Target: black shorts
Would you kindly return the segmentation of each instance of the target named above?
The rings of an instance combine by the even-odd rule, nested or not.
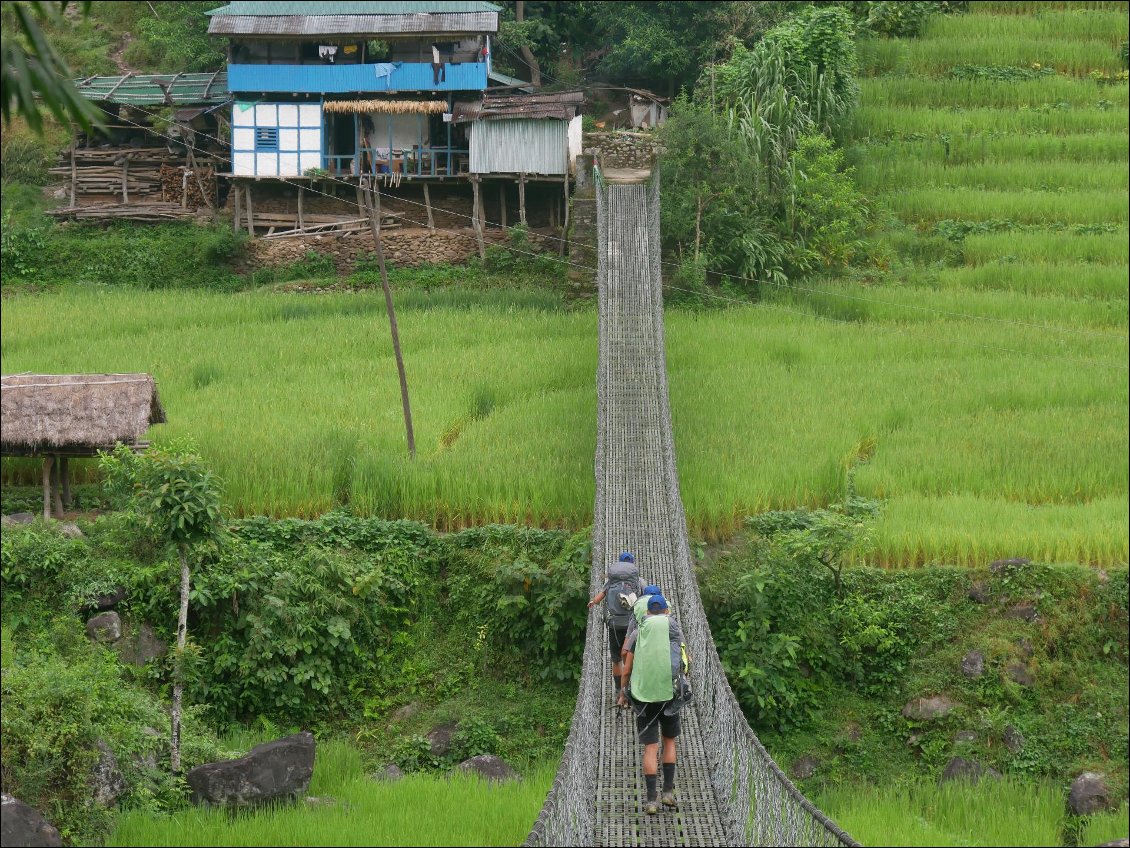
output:
[[[671,701],[649,703],[636,701],[633,697],[632,702],[636,717],[637,737],[641,744],[653,744],[658,743],[660,734],[667,738],[678,738],[680,731],[680,714],[668,715],[662,711]]]
[[[609,652],[613,662],[617,663],[621,661],[621,653],[626,636],[628,627],[626,623],[622,628],[610,621],[607,623]]]

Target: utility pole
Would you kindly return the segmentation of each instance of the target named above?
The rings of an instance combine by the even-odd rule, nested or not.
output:
[[[410,404],[405,369],[399,341],[398,329],[393,302],[389,286],[384,258],[380,232],[379,189],[374,179],[370,184],[368,177],[361,177],[359,183],[359,192],[362,197],[374,240],[377,258],[390,326],[392,342],[399,377],[408,448],[410,458],[414,459],[416,454]]]

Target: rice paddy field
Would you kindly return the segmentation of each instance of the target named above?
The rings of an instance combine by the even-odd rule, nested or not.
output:
[[[1101,813],[1086,818],[1076,842],[1064,843],[1064,807],[1062,790],[1056,786],[1005,779],[974,784],[958,781],[942,784],[921,782],[889,787],[874,787],[842,785],[826,791],[816,802],[834,817],[838,824],[865,845],[933,846],[1045,846],[1071,844],[1090,846],[1126,836],[1128,821],[1125,803],[1118,812]]]

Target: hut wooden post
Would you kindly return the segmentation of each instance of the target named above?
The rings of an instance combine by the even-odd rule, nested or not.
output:
[[[72,495],[70,481],[69,458],[63,455],[59,460],[59,475],[61,483],[63,506],[68,510],[72,505]]]
[[[72,128],[72,140],[70,148],[70,177],[69,200],[70,206],[75,206],[76,200],[77,180],[76,157],[76,151],[77,139],[73,137],[74,128]]]
[[[429,230],[434,230],[435,227],[432,207],[430,201],[430,197],[429,186],[427,182],[424,182],[423,189],[427,218],[427,223]]]
[[[356,191],[356,195],[358,210],[358,215],[363,218],[367,213],[367,208],[365,203],[363,190],[360,181],[359,182]]]
[[[526,205],[525,194],[525,176],[524,174],[519,177],[518,188],[519,186],[519,201],[520,221],[523,226],[527,225]]]
[[[481,208],[480,177],[476,175],[472,177],[473,197],[473,210],[472,221],[476,237],[479,254],[482,261],[486,259]]]
[[[123,203],[129,203],[128,186],[129,162],[128,155],[123,159],[122,168],[122,195]]]
[[[45,456],[43,460],[42,477],[43,495],[42,516],[45,521],[51,519],[51,483],[53,460],[53,456]]]
[[[181,179],[181,209],[187,209],[187,191],[189,172],[189,168],[186,163],[182,170]]]
[[[254,237],[254,225],[251,186],[249,182],[245,187],[246,198],[246,223],[249,236]]]
[[[500,221],[501,227],[505,230],[507,226],[507,214],[505,188],[505,182],[500,182],[499,189],[500,215]]]
[[[304,211],[303,207],[304,203],[304,186],[300,185],[298,186],[297,203],[297,229],[304,229]]]
[[[566,240],[568,236],[569,214],[569,176],[567,172],[564,177],[564,214],[562,228],[561,239],[559,243],[559,255],[565,256]]]
[[[238,232],[240,224],[240,220],[242,212],[241,207],[241,190],[238,183],[233,183],[234,197],[234,208],[232,220],[232,226],[233,234]]]
[[[63,513],[63,505],[61,497],[61,467],[62,459],[56,456],[53,464],[52,497],[53,509],[55,517],[62,517]]]
[[[397,365],[402,398],[402,404],[405,421],[407,442],[410,458],[415,459],[415,447],[414,436],[406,375],[400,345],[394,306],[388,282],[380,233],[379,188],[374,178],[373,183],[373,196],[376,202],[371,202],[366,191],[362,196],[366,201],[366,212],[374,240],[377,258],[390,326],[390,330],[394,354]]]

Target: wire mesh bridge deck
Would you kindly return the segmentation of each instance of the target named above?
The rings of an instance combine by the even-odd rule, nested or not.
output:
[[[659,234],[659,177],[633,184],[607,181],[597,172],[599,323],[598,417],[591,595],[600,590],[607,564],[620,550],[634,551],[643,580],[661,585],[686,636],[695,702],[683,710],[675,789],[679,809],[649,816],[643,813],[644,785],[632,712],[616,710],[605,629],[599,607],[590,612],[577,706],[556,779],[526,845],[670,846],[681,845],[858,845],[806,799],[773,761],[750,728],[728,684],[712,640],[694,576],[677,476],[666,377]]]

